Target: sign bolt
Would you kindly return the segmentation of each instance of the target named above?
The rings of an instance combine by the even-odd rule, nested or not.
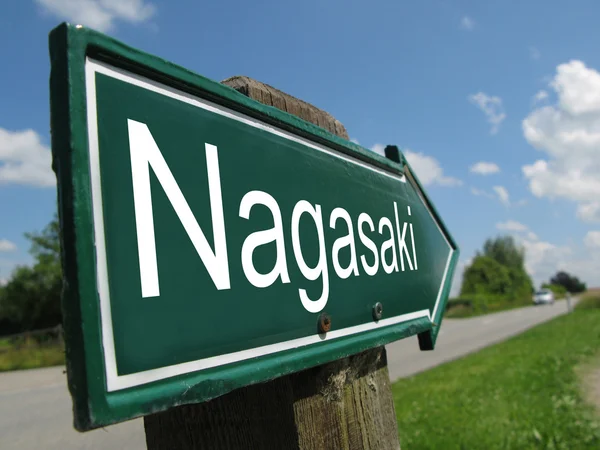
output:
[[[382,304],[379,302],[377,302],[373,307],[372,311],[374,320],[377,321],[381,319],[382,318],[383,308]]]
[[[320,334],[323,334],[328,332],[331,328],[331,317],[326,313],[322,313],[319,315],[318,324],[318,330]]]

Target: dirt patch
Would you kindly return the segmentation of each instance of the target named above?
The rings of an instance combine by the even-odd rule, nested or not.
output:
[[[587,366],[580,372],[581,380],[582,380],[583,394],[586,401],[595,406],[598,412],[600,413],[600,358],[595,360],[595,364]]]

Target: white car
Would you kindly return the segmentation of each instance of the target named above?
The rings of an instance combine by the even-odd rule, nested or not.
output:
[[[533,299],[534,304],[538,305],[539,304],[553,304],[555,299],[554,300],[554,295],[552,291],[548,289],[543,289],[538,291],[534,294]]]

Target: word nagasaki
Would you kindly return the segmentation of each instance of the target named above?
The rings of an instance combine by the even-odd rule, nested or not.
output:
[[[152,135],[146,124],[128,119],[128,126],[142,298],[160,296],[150,181],[150,171],[151,167],[217,289],[224,290],[231,288],[217,146],[206,143],[205,147],[214,245],[214,252],[195,218]],[[281,211],[274,197],[263,191],[254,190],[246,193],[240,201],[239,216],[249,220],[253,206],[262,205],[268,208],[273,217],[274,228],[251,233],[244,241],[241,252],[241,260],[244,273],[248,281],[257,288],[265,288],[271,285],[278,279],[283,283],[290,283],[286,259]],[[300,199],[293,208],[291,227],[293,253],[299,269],[306,279],[312,281],[322,278],[322,291],[319,299],[310,299],[305,289],[298,289],[301,302],[305,309],[313,314],[321,311],[327,303],[329,295],[329,278],[326,247],[321,206]],[[376,232],[387,238],[379,248],[365,233],[365,227],[375,233],[375,225],[371,217],[363,212],[358,216],[356,228],[361,242],[370,252],[368,259],[374,261],[370,265],[365,254],[360,256],[361,267],[367,275],[374,276],[379,270],[379,261],[386,274],[401,271],[418,269],[414,235],[412,223],[405,222],[400,226],[397,203],[393,202],[394,223],[387,217],[380,217]],[[335,240],[332,247],[331,256],[336,275],[342,279],[359,275],[353,220],[345,209],[338,207],[330,211],[329,226],[334,229],[340,221],[344,221],[349,233]],[[318,263],[312,268],[304,260],[299,233],[300,220],[305,215],[315,223],[320,249]],[[276,248],[276,259],[272,270],[268,273],[259,273],[254,266],[252,257],[255,248],[275,242]],[[339,260],[340,251],[346,247],[350,248],[350,263],[343,268]],[[407,244],[410,233],[410,248]]]

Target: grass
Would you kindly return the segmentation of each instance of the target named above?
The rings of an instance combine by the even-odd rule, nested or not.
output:
[[[402,449],[570,449],[600,449],[600,421],[593,407],[583,400],[578,368],[595,360],[600,349],[600,309],[579,310],[532,329],[515,338],[431,370],[394,383],[393,392]]]
[[[445,317],[452,318],[462,318],[473,317],[492,313],[507,310],[533,305],[532,301],[528,299],[523,300],[517,300],[513,301],[503,300],[497,300],[486,305],[478,304],[474,304],[473,306],[459,305],[448,308],[445,314]]]
[[[64,348],[62,344],[40,345],[32,343],[28,343],[19,347],[4,344],[0,340],[0,372],[4,371],[28,369],[60,365],[65,364],[65,357]]]
[[[581,299],[575,307],[575,309],[579,310],[600,309],[600,289],[597,289],[586,292]]]

